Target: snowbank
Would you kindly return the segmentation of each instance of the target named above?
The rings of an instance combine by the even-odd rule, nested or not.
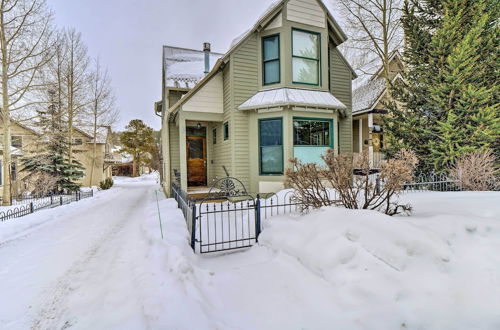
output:
[[[404,195],[404,199],[413,203],[416,213],[410,217],[390,217],[374,211],[349,210],[332,207],[319,210],[303,216],[298,215],[275,217],[267,221],[259,240],[261,246],[293,257],[310,270],[330,283],[338,292],[337,302],[354,307],[345,311],[353,315],[353,328],[370,329],[500,329],[500,254],[500,210],[498,193],[420,193]]]
[[[208,298],[204,295],[203,288],[210,285],[212,274],[211,272],[198,266],[199,256],[194,254],[190,246],[190,237],[181,210],[177,208],[177,202],[172,199],[166,199],[160,189],[156,195],[159,200],[158,204],[155,202],[149,205],[143,226],[144,233],[148,238],[150,246],[150,253],[147,265],[151,274],[147,281],[151,299],[144,302],[144,308],[154,321],[149,325],[153,328],[176,329],[214,329],[219,328],[216,324],[216,320],[208,314]],[[161,235],[159,214],[161,219],[163,231],[163,239]]]

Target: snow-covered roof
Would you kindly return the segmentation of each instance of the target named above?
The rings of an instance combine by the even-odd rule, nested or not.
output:
[[[167,88],[168,87],[193,88],[205,75],[205,65],[204,52],[199,50],[190,49],[167,46],[163,46],[163,57],[165,73],[165,83]],[[219,58],[223,56],[223,54],[212,52],[210,54],[210,70]]]
[[[379,57],[374,57],[373,59],[357,70],[361,72],[359,73],[358,78],[354,80],[352,85],[353,91],[352,101],[353,103],[353,114],[366,112],[372,110],[377,104],[379,99],[384,93],[386,88],[385,79],[381,74],[382,70],[382,62]],[[400,61],[400,55],[398,51],[394,51],[390,58],[390,62],[398,58]],[[392,73],[397,76],[397,72]]]
[[[237,108],[241,110],[258,109],[292,105],[293,106],[299,106],[316,108],[337,109],[346,109],[346,106],[336,98],[330,92],[290,88],[278,88],[280,89],[275,89],[263,91],[257,93],[242,104]]]
[[[106,144],[109,132],[109,127],[105,126],[102,126],[97,128],[96,135],[96,142],[99,144]],[[88,135],[92,137],[93,135],[93,127],[91,126],[79,126],[78,128],[82,131]]]
[[[353,90],[352,100],[353,106],[353,114],[360,112],[367,111],[372,109],[376,102],[384,92],[386,87],[384,78],[378,77],[378,78],[366,80],[364,83]]]

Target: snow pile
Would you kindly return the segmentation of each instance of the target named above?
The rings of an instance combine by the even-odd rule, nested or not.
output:
[[[342,265],[351,266],[357,264],[369,262],[375,265],[385,266],[397,271],[403,271],[422,258],[441,269],[451,258],[451,252],[446,243],[433,233],[391,217],[374,211],[352,210],[330,207],[303,216],[272,218],[269,227],[264,229],[260,242],[264,245],[279,249],[297,257],[306,265],[320,272],[329,278],[335,275],[337,268]]]
[[[144,309],[153,321],[149,324],[151,328],[178,329],[217,329],[213,319],[207,315],[207,298],[203,292],[203,288],[209,286],[213,274],[207,270],[201,268],[197,265],[199,256],[195,255],[189,244],[190,238],[181,210],[177,208],[177,202],[172,199],[165,199],[160,191],[157,194],[160,203],[153,202],[150,206],[143,227],[144,233],[150,243],[148,259],[144,262],[148,269],[149,276],[142,281],[147,287],[141,289],[149,299],[144,302]],[[161,218],[163,231],[163,239],[161,235],[159,213]]]
[[[383,329],[500,329],[500,254],[500,207],[495,201],[499,198],[499,193],[421,193],[404,195],[404,199],[414,205],[416,212],[412,217],[391,217],[372,211],[350,210],[332,207],[319,210],[303,216],[298,215],[275,217],[267,220],[259,241],[261,246],[296,258],[302,265],[332,285],[338,296],[333,298],[352,318],[351,328],[360,329],[370,328]]]

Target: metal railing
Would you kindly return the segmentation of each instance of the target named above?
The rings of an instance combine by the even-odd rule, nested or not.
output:
[[[5,211],[0,211],[0,221],[4,221],[24,216],[43,209],[56,207],[78,201],[82,199],[88,198],[93,196],[93,191],[91,190],[87,192],[79,191],[72,194],[60,195],[52,195],[38,198],[34,197],[28,197],[21,199],[15,199],[16,205],[13,198],[13,205],[16,206]]]
[[[178,208],[182,211],[190,236],[190,245],[195,252],[208,253],[226,251],[250,247],[256,243],[262,230],[262,221],[271,217],[300,211],[302,206],[292,190],[278,194],[273,193],[252,195],[247,193],[234,195],[222,195],[219,191],[201,200],[192,200],[175,182],[171,187],[171,194],[178,204]]]
[[[193,250],[195,250],[195,244],[196,222],[196,206],[195,202],[189,199],[186,192],[185,192],[176,184],[172,182],[171,189],[171,193],[172,197],[176,200],[178,204],[178,208],[180,208],[183,214],[186,221],[187,227],[190,234],[190,244]]]

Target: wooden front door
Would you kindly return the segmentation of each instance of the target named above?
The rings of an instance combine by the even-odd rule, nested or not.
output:
[[[207,167],[206,144],[206,137],[198,136],[188,136],[186,145],[187,149],[187,174],[188,186],[205,186],[207,183]]]

